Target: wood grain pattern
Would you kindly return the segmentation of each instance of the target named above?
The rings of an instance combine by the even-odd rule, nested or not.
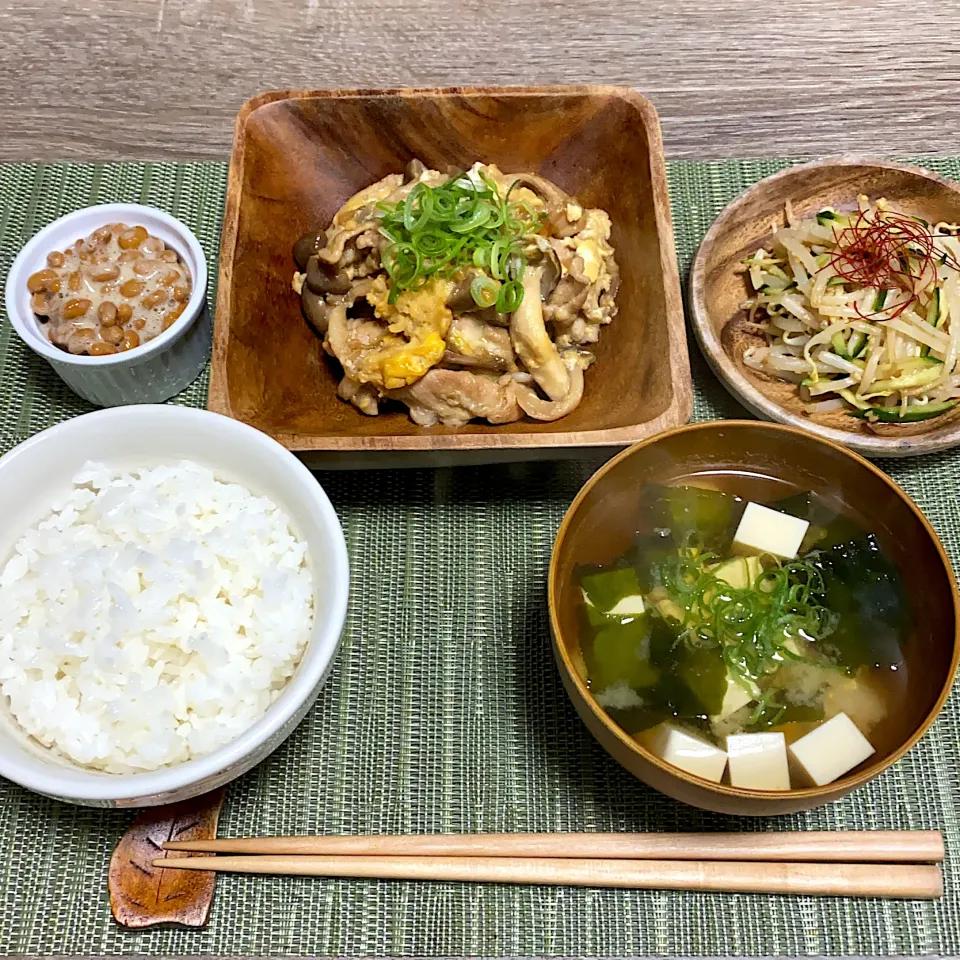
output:
[[[866,194],[872,201],[885,196],[896,210],[923,217],[931,222],[960,222],[960,187],[930,172],[911,166],[851,158],[831,158],[782,171],[756,184],[734,201],[714,222],[699,248],[690,275],[691,323],[705,355],[715,373],[746,407],[761,417],[809,430],[869,457],[906,457],[941,451],[960,444],[960,408],[917,424],[870,425],[843,412],[808,415],[795,385],[747,367],[742,358],[747,348],[766,341],[742,328],[748,317],[741,304],[753,293],[741,261],[762,246],[770,250],[773,221],[785,227],[784,203],[789,197],[797,218],[809,217],[827,205],[843,211],[856,209],[858,194]]]
[[[589,480],[571,506],[560,527],[549,571],[548,596],[554,651],[566,689],[583,721],[603,747],[634,775],[664,793],[691,805],[727,814],[769,816],[805,810],[836,800],[881,773],[913,747],[934,721],[950,691],[960,657],[960,598],[950,562],[929,522],[906,494],[878,468],[845,448],[792,427],[749,421],[716,421],[686,426],[638,445],[614,458]],[[913,634],[902,650],[907,663],[907,685],[902,704],[870,732],[876,754],[849,774],[829,784],[778,793],[737,788],[697,778],[659,759],[617,725],[591,695],[581,669],[582,655],[579,648],[581,592],[575,572],[583,566],[610,563],[634,545],[642,491],[647,483],[676,484],[698,476],[746,469],[758,476],[778,478],[834,504],[876,535],[885,554],[896,564],[914,616]]]
[[[624,445],[686,421],[692,411],[692,393],[669,204],[657,118],[650,104],[634,92],[602,87],[331,93],[281,91],[257,97],[240,111],[229,181],[221,254],[209,408],[252,424],[295,451],[487,451],[492,462],[501,451]],[[369,418],[337,397],[338,368],[323,353],[321,340],[302,317],[298,298],[291,288],[293,243],[300,234],[326,226],[340,205],[363,187],[400,170],[415,156],[432,168],[466,167],[479,157],[508,171],[534,171],[552,180],[585,205],[606,209],[613,223],[612,241],[621,273],[617,317],[599,340],[595,364],[587,371],[584,400],[572,414],[555,422],[520,421],[500,426],[473,423],[461,428],[417,426],[402,408]]]
[[[359,877],[403,880],[545,884],[608,888],[740,892],[786,895],[865,897],[908,899],[936,899],[944,895],[940,866],[905,864],[883,865],[851,863],[764,863],[651,860],[531,859],[469,857],[257,856],[198,857],[195,863],[178,861],[183,873],[204,869],[251,874],[328,877]]]
[[[770,23],[753,0],[553,0],[547,8],[536,0],[169,0],[65,0],[56,4],[2,0],[0,7],[0,160],[38,159],[224,158],[229,154],[234,116],[245,99],[270,88],[475,84],[608,83],[635,87],[650,97],[662,116],[667,155],[680,158],[824,154],[855,150],[897,155],[955,152],[960,103],[956,66],[960,21],[948,6],[935,0],[798,0],[781,6]]]
[[[161,924],[174,924],[187,927],[202,927],[208,922],[216,884],[216,873],[167,870],[154,861],[187,857],[191,854],[163,850],[164,842],[176,839],[209,839],[215,837],[224,793],[218,790],[187,801],[148,809],[139,815],[118,844],[111,859],[108,878],[111,909],[115,920],[125,927],[140,929]]]
[[[906,863],[941,862],[944,858],[943,835],[938,831],[868,831],[788,831],[733,833],[637,833],[459,834],[332,836],[277,836],[178,841],[165,844],[165,848],[195,852],[273,855],[323,855],[483,857],[559,857],[575,859],[635,859]]]

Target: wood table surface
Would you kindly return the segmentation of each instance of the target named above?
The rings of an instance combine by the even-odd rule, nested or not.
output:
[[[467,84],[609,83],[633,86],[650,97],[661,115],[667,156],[674,158],[823,154],[854,150],[892,155],[960,152],[960,13],[951,0],[799,0],[769,4],[749,0],[300,0],[0,0],[0,160],[63,159],[82,160],[224,158],[229,154],[234,114],[245,99],[268,88],[425,86]]]

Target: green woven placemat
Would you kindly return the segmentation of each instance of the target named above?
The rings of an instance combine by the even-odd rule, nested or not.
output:
[[[580,724],[561,687],[549,648],[544,586],[552,540],[561,517],[591,468],[569,463],[467,469],[319,475],[345,527],[353,573],[352,600],[337,666],[308,719],[278,752],[230,788],[221,833],[773,829],[942,828],[951,854],[960,855],[959,704],[953,697],[930,735],[897,767],[845,800],[808,814],[761,822],[716,816],[686,808],[646,788],[609,759]],[[105,883],[108,857],[131,817],[48,802],[4,781],[0,796],[0,953],[410,956],[960,954],[960,872],[948,861],[943,901],[910,903],[435,884],[222,877],[210,925],[205,931],[124,932],[111,921]],[[0,283],[18,249],[40,226],[71,209],[99,201],[139,200],[166,208],[190,224],[205,247],[214,279],[226,172],[224,164],[0,165]],[[0,446],[3,450],[45,426],[87,410],[1,323],[0,328]],[[717,212],[751,182],[788,164],[786,160],[669,164],[680,267],[685,272],[698,241]],[[956,561],[960,561],[959,452],[884,465],[926,511]],[[743,415],[692,348],[697,418]],[[927,162],[933,169],[960,180],[960,158]],[[200,381],[178,401],[202,406],[207,385]]]

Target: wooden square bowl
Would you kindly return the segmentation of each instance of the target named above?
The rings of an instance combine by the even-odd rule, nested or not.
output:
[[[329,466],[397,465],[404,463],[475,462],[573,455],[587,447],[622,446],[687,421],[692,409],[692,393],[659,124],[653,105],[635,92],[609,87],[561,87],[364,91],[286,91],[266,93],[244,104],[237,118],[223,232],[209,408],[248,423],[273,436],[290,449]],[[485,160],[507,171],[534,171],[552,180],[587,206],[604,208],[613,220],[612,240],[622,275],[618,315],[601,337],[580,408],[564,419],[550,423],[525,421],[499,426],[474,423],[462,428],[416,426],[401,406],[369,418],[336,396],[339,366],[325,355],[320,341],[301,316],[299,300],[291,288],[293,242],[304,232],[326,226],[346,198],[391,172],[399,172],[414,157],[439,170]]]

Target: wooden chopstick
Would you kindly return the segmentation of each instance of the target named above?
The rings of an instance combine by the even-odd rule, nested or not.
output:
[[[153,865],[160,868],[306,876],[561,885],[622,888],[886,898],[934,899],[943,895],[941,868],[930,865],[889,864],[879,868],[874,864],[734,862],[710,861],[579,859],[559,858],[362,856],[253,856],[193,857],[154,860]]]
[[[164,849],[197,852],[270,855],[421,857],[490,857],[647,860],[857,862],[912,863],[939,862],[944,859],[944,843],[939,831],[864,831],[668,834],[606,834],[602,833],[447,835],[298,836],[201,840],[164,843]]]

